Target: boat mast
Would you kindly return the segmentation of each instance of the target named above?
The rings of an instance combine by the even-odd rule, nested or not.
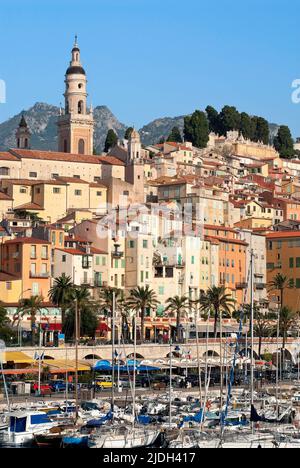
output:
[[[172,418],[172,358],[173,354],[172,347],[172,339],[170,335],[170,367],[169,372],[170,370],[169,387],[169,426],[171,430]]]
[[[255,251],[251,250],[251,258],[250,287],[250,291],[251,297],[250,295],[251,305],[251,385],[250,389],[251,399],[251,407],[254,403],[254,369],[255,365],[254,356],[254,252]]]
[[[199,342],[198,322],[198,304],[196,301],[195,308],[195,320],[196,334],[196,338],[197,358],[198,368],[199,388],[199,396],[200,408],[202,408],[202,388],[201,369],[200,361]]]
[[[0,339],[0,367],[2,375],[4,387],[5,394],[7,402],[8,411],[10,412],[10,410],[11,410],[9,397],[8,390],[5,377],[3,365],[2,352],[4,358],[4,351],[5,347],[4,342],[3,343]]]
[[[76,297],[75,302],[75,392],[76,418],[76,422],[78,419],[78,351],[79,331],[79,326],[78,305],[78,301]]]
[[[136,403],[135,405],[136,397],[136,372],[137,364],[136,360],[137,352],[137,311],[135,311],[134,320],[134,354],[133,379],[133,383],[132,400],[132,404],[133,424],[133,428],[135,424],[136,414]]]
[[[114,387],[115,379],[115,291],[113,291],[113,295],[112,314],[112,383],[111,404],[111,410],[114,418],[115,395],[115,391]]]

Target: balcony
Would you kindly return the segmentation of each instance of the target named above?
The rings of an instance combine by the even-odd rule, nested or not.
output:
[[[120,245],[116,244],[114,245],[115,249],[112,253],[112,257],[116,259],[120,259],[124,256],[124,252],[119,251]]]
[[[108,286],[108,282],[106,281],[99,281],[95,280],[94,283],[94,287],[97,288],[107,288]]]
[[[264,283],[255,283],[255,289],[258,290],[262,290],[266,289],[266,284]]]
[[[247,289],[248,285],[246,282],[239,282],[241,283],[236,283],[236,289],[238,290],[242,290]]]
[[[50,273],[47,272],[45,273],[30,272],[30,278],[37,279],[46,279],[50,278]]]

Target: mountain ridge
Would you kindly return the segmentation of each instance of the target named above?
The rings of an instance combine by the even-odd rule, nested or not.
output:
[[[22,116],[24,115],[32,134],[31,141],[31,145],[32,149],[36,149],[53,151],[57,150],[58,143],[57,138],[57,128],[56,124],[60,111],[59,107],[49,104],[41,102],[37,102],[27,110],[23,110],[11,118],[1,123],[0,124],[0,151],[4,151],[8,149],[16,146],[16,141],[15,134]],[[105,104],[94,108],[95,131],[94,134],[94,146],[98,154],[103,151],[106,136],[109,129],[113,129],[119,138],[123,138],[127,127],[124,123],[120,122],[110,109]],[[181,116],[157,118],[145,125],[139,130],[142,142],[145,145],[155,144],[162,138],[167,138],[174,126],[178,127],[183,134],[185,116]],[[269,124],[272,138],[276,135],[279,126],[275,124]]]

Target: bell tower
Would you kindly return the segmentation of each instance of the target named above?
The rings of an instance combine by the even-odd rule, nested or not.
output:
[[[30,143],[31,133],[29,129],[26,121],[24,116],[23,114],[17,130],[16,132],[17,148],[22,149],[30,149]]]
[[[87,82],[86,73],[81,63],[80,52],[76,35],[74,45],[71,54],[71,60],[70,65],[66,72],[65,79],[65,91],[64,95],[65,101],[65,106],[58,120],[58,148],[60,152],[64,152],[76,154],[89,155],[93,154],[93,138],[94,124],[92,108],[87,109]]]

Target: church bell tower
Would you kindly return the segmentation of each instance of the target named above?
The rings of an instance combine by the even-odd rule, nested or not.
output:
[[[74,45],[72,51],[72,55],[70,65],[66,72],[65,79],[65,91],[64,95],[65,101],[65,107],[58,120],[58,151],[75,154],[89,155],[93,154],[93,138],[94,124],[92,108],[87,109],[87,82],[86,73],[81,63],[80,54],[76,36]]]

